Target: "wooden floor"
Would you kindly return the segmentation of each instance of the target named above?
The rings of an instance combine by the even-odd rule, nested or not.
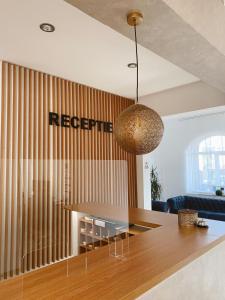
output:
[[[24,299],[28,300],[37,299],[102,299],[106,300],[129,299],[134,299],[160,282],[196,258],[203,254],[216,245],[225,240],[225,222],[209,221],[209,230],[197,228],[189,229],[180,229],[177,224],[177,216],[151,211],[146,211],[139,209],[130,209],[127,214],[130,222],[144,225],[148,225],[156,228],[130,238],[125,244],[124,257],[120,259],[113,257],[108,246],[99,249],[95,251],[72,258],[66,260],[0,283],[0,299]],[[82,210],[84,208],[70,207],[71,210]],[[106,208],[102,209],[104,210],[99,209],[100,213],[104,213]],[[118,215],[125,215],[126,213],[121,211]],[[115,214],[112,211],[108,214]],[[92,207],[89,212],[93,210]]]

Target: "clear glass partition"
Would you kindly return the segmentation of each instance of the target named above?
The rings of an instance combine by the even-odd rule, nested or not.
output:
[[[74,161],[62,160],[36,160],[32,159],[14,160],[1,160],[1,172],[0,209],[1,216],[0,225],[1,242],[0,253],[0,270],[1,280],[7,279],[64,259],[68,257],[75,256],[115,243],[115,248],[111,247],[110,253],[116,256],[121,256],[123,250],[119,251],[119,241],[127,237],[128,219],[127,161],[99,160],[78,160]],[[114,208],[115,212],[113,216],[108,215],[110,208],[99,214],[100,206]],[[118,219],[120,209],[123,213],[122,220]],[[95,208],[92,212],[89,206]]]

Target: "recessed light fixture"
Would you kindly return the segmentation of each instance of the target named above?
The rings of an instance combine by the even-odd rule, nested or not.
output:
[[[129,63],[127,66],[130,68],[136,68],[137,66],[137,64],[135,63]]]
[[[48,23],[43,23],[41,24],[40,25],[40,29],[45,32],[54,32],[55,30],[55,28],[52,24]]]

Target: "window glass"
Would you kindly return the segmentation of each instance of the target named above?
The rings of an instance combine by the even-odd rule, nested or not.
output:
[[[187,152],[187,192],[201,192],[214,193],[216,189],[225,186],[225,136],[211,136],[197,143],[192,144],[189,148]]]

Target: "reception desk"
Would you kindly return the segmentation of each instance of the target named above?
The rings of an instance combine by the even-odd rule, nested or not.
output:
[[[195,227],[190,229],[179,228],[176,215],[138,209],[121,209],[92,205],[64,206],[71,214],[78,213],[83,213],[110,220],[118,220],[128,224],[145,226],[150,229],[123,240],[123,253],[115,257],[110,251],[110,244],[93,251],[88,251],[82,254],[16,277],[0,282],[0,299],[80,299],[101,299],[110,300],[125,299],[172,300],[199,299],[222,300],[225,294],[225,222],[208,221],[209,229],[203,229]]]

